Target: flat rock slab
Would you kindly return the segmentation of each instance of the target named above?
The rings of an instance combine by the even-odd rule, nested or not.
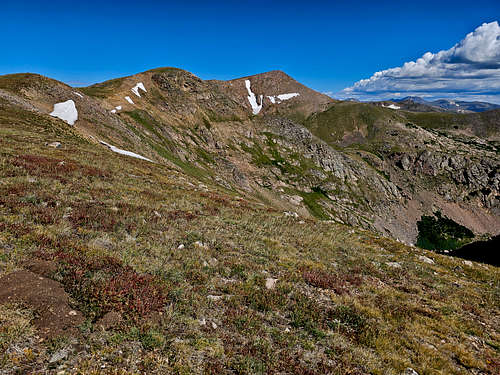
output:
[[[69,296],[58,282],[35,274],[35,273],[25,270],[19,270],[11,273],[0,278],[0,304],[9,303],[23,303],[37,312],[34,323],[42,337],[49,338],[63,335],[70,336],[75,336],[79,334],[78,326],[83,323],[84,317],[81,312],[72,309],[69,305]]]

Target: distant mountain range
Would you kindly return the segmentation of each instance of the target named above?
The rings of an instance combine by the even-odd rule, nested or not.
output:
[[[482,112],[494,109],[499,109],[500,105],[486,102],[480,102],[476,101],[472,102],[444,99],[432,101],[428,101],[420,97],[413,96],[409,96],[401,99],[393,99],[390,101],[397,103],[403,110],[407,110],[419,112],[448,112],[461,113]]]

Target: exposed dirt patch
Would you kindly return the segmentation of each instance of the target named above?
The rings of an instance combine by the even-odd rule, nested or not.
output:
[[[42,337],[49,338],[64,335],[74,336],[78,334],[77,326],[81,324],[84,320],[83,315],[78,311],[72,309],[69,305],[69,298],[67,294],[59,283],[26,270],[19,270],[11,273],[0,278],[0,304],[12,302],[22,302],[35,310],[37,314],[34,323]]]
[[[33,259],[25,263],[25,267],[29,270],[38,275],[48,277],[50,276],[57,271],[57,265],[53,262],[47,260],[37,259]]]

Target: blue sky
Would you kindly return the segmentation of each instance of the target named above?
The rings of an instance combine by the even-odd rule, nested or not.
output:
[[[275,69],[281,69],[303,83],[319,91],[336,93],[360,80],[368,78],[378,71],[401,66],[406,62],[416,60],[429,51],[435,53],[452,47],[480,25],[500,19],[500,0],[395,2],[391,1],[191,1],[186,2],[137,0],[116,2],[96,1],[19,1],[3,0],[1,7],[0,39],[2,47],[0,58],[0,74],[29,71],[43,74],[74,85],[85,85],[162,66],[176,66],[190,71],[204,79],[229,79]]]

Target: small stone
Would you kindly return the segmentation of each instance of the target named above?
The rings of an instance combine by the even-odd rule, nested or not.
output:
[[[208,264],[209,262],[210,266],[214,267],[218,265],[218,260],[215,258],[211,258],[210,260],[209,258]]]
[[[206,324],[206,320],[207,319],[203,318],[199,320],[199,324],[202,326],[205,326]]]
[[[69,311],[68,315],[72,316],[76,316],[78,314],[77,311],[73,310]]]
[[[265,283],[265,287],[268,289],[274,289],[278,280],[279,279],[273,278],[267,278]]]
[[[464,260],[463,263],[468,266],[471,267],[473,266],[473,263],[472,262],[468,260]]]
[[[131,242],[135,242],[136,241],[136,237],[129,235],[131,234],[126,233],[125,236],[125,241],[129,243]]]
[[[207,248],[207,245],[200,241],[196,241],[194,244],[199,247],[203,248]]]
[[[297,205],[301,205],[299,204],[303,201],[303,197],[302,197],[298,195],[294,195],[289,198],[289,199],[292,204]]]
[[[406,368],[402,375],[419,375],[414,369],[410,368]]]
[[[59,142],[53,142],[49,144],[48,143],[48,147],[56,148],[60,148],[61,147],[61,143]]]
[[[409,157],[405,154],[400,161],[399,165],[403,170],[407,171],[410,169],[411,165],[411,161]]]
[[[72,211],[73,211],[72,207],[66,207],[65,209],[65,213],[63,215],[63,219],[67,219],[71,217],[72,215]]]
[[[434,261],[432,259],[425,256],[419,256],[418,259],[425,263],[430,264],[434,264]]]
[[[103,249],[111,249],[114,247],[114,243],[106,236],[102,236],[104,237],[100,237],[93,239],[94,240],[90,241],[90,245],[96,248]]]
[[[206,297],[210,300],[215,302],[216,301],[222,300],[223,298],[223,296],[209,295]]]
[[[213,329],[217,329],[218,326],[217,325],[215,322],[212,322],[211,325]]]
[[[163,217],[162,216],[159,212],[155,210],[154,213],[155,216],[159,218]]]
[[[58,351],[53,354],[49,361],[49,363],[54,363],[58,362],[63,359],[64,359],[68,356],[69,352],[70,351],[66,348],[65,348]]]
[[[184,249],[185,247],[185,245],[184,244],[180,244],[177,249],[180,250]]]
[[[386,265],[390,267],[395,268],[401,269],[402,267],[400,263],[396,262],[386,262]]]

